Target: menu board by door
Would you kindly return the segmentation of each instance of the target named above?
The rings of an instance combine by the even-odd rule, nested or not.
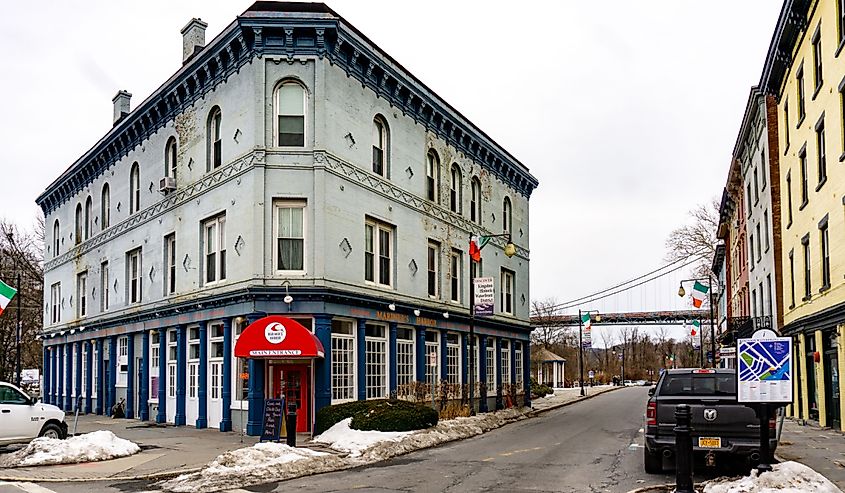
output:
[[[262,425],[262,433],[259,441],[279,441],[281,436],[286,436],[285,413],[285,398],[267,399],[265,401]]]

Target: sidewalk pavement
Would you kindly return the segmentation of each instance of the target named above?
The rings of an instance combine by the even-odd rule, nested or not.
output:
[[[845,434],[828,428],[821,428],[811,422],[805,425],[791,418],[785,418],[780,441],[775,455],[782,460],[793,460],[801,463],[813,469],[826,477],[845,492]]]
[[[79,481],[153,479],[173,476],[198,470],[219,455],[228,451],[251,446],[258,442],[258,437],[242,436],[234,432],[222,433],[214,429],[197,429],[186,426],[176,427],[125,419],[114,419],[97,415],[79,416],[77,435],[99,430],[109,430],[119,437],[132,441],[141,447],[141,452],[132,456],[99,462],[59,465],[0,469],[0,481],[66,482]],[[585,387],[586,397],[581,397],[579,388],[556,389],[554,396],[536,399],[532,402],[531,416],[565,406],[621,387],[605,386]],[[310,434],[298,434],[297,441],[298,446],[331,453],[338,453],[322,445],[310,442]],[[72,433],[74,416],[68,415],[67,420]]]

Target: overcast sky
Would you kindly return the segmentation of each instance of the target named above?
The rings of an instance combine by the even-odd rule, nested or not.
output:
[[[750,86],[757,84],[781,4],[774,0],[649,1],[631,0],[522,2],[433,0],[417,2],[338,0],[328,4],[531,169],[541,183],[531,198],[531,299],[570,300],[649,271],[664,263],[666,236],[685,221],[690,208],[721,194]],[[0,123],[0,196],[4,199],[0,216],[28,226],[41,211],[33,201],[47,186],[111,127],[112,98],[119,88],[133,93],[133,109],[181,66],[181,28],[194,16],[208,22],[209,41],[253,2],[247,1],[105,1],[73,2],[46,0],[5,4],[0,21],[2,119]],[[588,307],[604,310],[683,307],[676,294],[679,275],[640,291]]]

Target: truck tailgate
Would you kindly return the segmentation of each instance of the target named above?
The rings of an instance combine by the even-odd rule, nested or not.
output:
[[[697,399],[691,399],[687,397],[666,397],[657,398],[657,411],[658,435],[674,435],[674,428],[676,424],[674,413],[677,404],[689,404],[691,411],[691,425],[693,437],[705,436],[724,437],[753,437],[759,435],[759,422],[753,409],[738,404],[735,398],[725,397],[712,397]],[[706,419],[705,412],[708,417],[713,419]]]

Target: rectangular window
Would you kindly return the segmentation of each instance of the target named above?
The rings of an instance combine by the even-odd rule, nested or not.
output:
[[[378,399],[387,397],[387,344],[386,329],[383,325],[370,324],[366,324],[365,327],[366,332],[365,337],[366,349],[366,395],[367,399]]]
[[[92,397],[96,398],[98,394],[99,370],[99,359],[98,357],[99,353],[96,344],[92,343],[91,345],[92,357],[92,386],[91,393]]]
[[[790,308],[793,308],[795,305],[795,282],[794,255],[794,251],[791,250],[788,255],[789,260],[790,278]]]
[[[462,253],[460,250],[452,249],[450,271],[451,276],[450,281],[451,293],[450,297],[451,301],[459,303],[461,302],[462,285]]]
[[[523,363],[522,342],[515,342],[515,362],[514,360],[515,368],[516,379],[515,383],[518,391],[523,391]]]
[[[222,324],[217,323],[210,326],[209,339],[209,347],[208,351],[210,367],[210,393],[211,399],[220,400],[222,393],[222,369],[224,354],[223,344],[224,334],[224,328]]]
[[[192,399],[197,399],[198,379],[198,364],[194,363],[189,363],[188,368],[188,397]]]
[[[101,264],[100,277],[100,305],[101,311],[106,312],[109,308],[109,291],[110,287],[109,272],[109,266],[108,262],[104,262]]]
[[[60,283],[54,283],[51,287],[51,323],[55,324],[60,322],[61,308],[61,288]]]
[[[765,190],[767,183],[768,166],[767,166],[765,154],[765,148],[761,152],[761,168],[762,166],[761,175],[761,190]]]
[[[222,370],[222,362],[218,361],[216,362],[211,362],[210,367],[211,372],[210,379],[210,398],[213,400],[219,400],[222,393],[222,380],[221,376]]]
[[[758,312],[761,317],[767,315],[764,311],[764,296],[763,283],[761,282],[760,281],[758,289],[759,299]]]
[[[501,378],[503,384],[511,384],[510,376],[511,378],[511,363],[510,365],[511,358],[509,341],[505,340],[501,340]]]
[[[142,264],[141,249],[138,248],[126,254],[127,262],[127,283],[128,299],[129,303],[137,303],[141,301],[142,285]]]
[[[81,395],[86,396],[88,395],[87,388],[87,372],[88,368],[87,365],[89,346],[88,342],[82,342],[81,345],[82,356],[81,371]]]
[[[304,147],[305,120],[304,118],[305,108],[306,94],[302,86],[295,83],[285,83],[277,89],[278,127],[278,142],[280,146],[291,146]]]
[[[332,386],[332,404],[356,400],[355,385],[355,358],[356,346],[353,325],[351,321],[333,319],[331,325],[331,344]]]
[[[176,242],[175,233],[173,233],[164,237],[164,266],[165,264],[164,277],[165,295],[173,294],[176,290]]]
[[[749,270],[753,270],[755,265],[755,262],[753,261],[755,257],[754,246],[754,235],[753,232],[750,236],[749,241],[750,254],[749,259],[750,260],[749,265]]]
[[[178,353],[178,338],[176,330],[168,330],[168,398],[175,398],[176,394],[176,378],[177,368],[176,364]]]
[[[808,176],[807,167],[806,150],[802,149],[803,150],[799,153],[801,188],[801,204],[800,208],[803,208],[808,202]]]
[[[790,124],[789,120],[788,101],[788,97],[784,103],[784,119],[785,127],[784,133],[785,139],[785,150],[789,148],[790,141],[789,140],[789,129],[790,131],[789,124]]]
[[[436,331],[427,330],[425,333],[425,353],[426,359],[425,363],[426,373],[426,382],[434,392],[440,381],[440,334]]]
[[[820,120],[816,127],[817,158],[818,164],[818,187],[821,187],[827,178],[826,167],[825,135],[824,121]]]
[[[430,297],[438,297],[439,293],[439,279],[440,245],[429,240],[427,254],[427,292]]]
[[[275,211],[277,219],[276,226],[276,271],[304,271],[304,214],[305,202],[297,201],[295,202],[280,202],[276,204]]]
[[[823,68],[822,64],[823,58],[821,51],[821,46],[820,29],[817,29],[812,41],[813,48],[814,70],[814,93],[817,93],[823,83]]]
[[[809,243],[809,239],[806,235],[802,240],[804,267],[804,300],[810,299],[811,295],[811,260]]]
[[[751,218],[752,210],[752,200],[751,189],[751,185],[750,181],[747,185],[746,195],[747,199],[746,201],[747,205],[747,216]]]
[[[755,201],[755,205],[760,202],[759,201],[759,190],[758,175],[758,171],[756,167],[755,167],[753,171],[754,189]]]
[[[87,271],[77,274],[77,317],[85,317],[87,314]]]
[[[488,394],[496,391],[496,351],[494,339],[488,339],[486,349],[486,374]]]
[[[757,317],[757,306],[756,302],[757,298],[756,290],[752,289],[751,294],[752,303],[751,304],[752,313],[752,317]]]
[[[232,355],[229,356],[234,358],[233,366],[235,370],[233,376],[235,380],[233,387],[234,390],[233,395],[233,401],[240,401],[240,406],[242,409],[244,402],[248,400],[249,378],[248,364],[245,358],[236,358]],[[232,329],[233,333],[232,342],[233,348],[248,323],[244,318],[233,325]]]
[[[763,225],[764,229],[765,245],[765,250],[767,253],[770,247],[769,232],[769,226],[768,211],[766,210],[763,217],[764,221]]]
[[[829,288],[831,283],[830,274],[830,251],[828,227],[827,222],[824,222],[820,229],[820,238],[821,260],[822,267],[821,271],[822,275],[822,290]]]
[[[188,351],[188,398],[197,398],[198,384],[198,372],[200,352],[199,327],[192,327],[188,329],[188,343],[187,347]]]
[[[365,225],[365,246],[364,250],[365,258],[365,280],[371,282],[388,287],[392,287],[392,241],[394,230],[392,226],[372,220],[368,219]]]
[[[414,334],[413,329],[404,327],[397,327],[397,384],[401,394],[410,396],[412,392],[409,386],[415,380],[414,375],[415,351]]]
[[[787,173],[786,179],[787,197],[788,216],[787,229],[792,223],[793,214],[792,199],[791,175],[791,173]]]
[[[509,270],[503,268],[501,272],[501,278],[500,289],[501,297],[500,304],[502,312],[513,315],[514,313],[514,306],[513,299],[514,291],[515,273]]]
[[[211,283],[221,281],[226,279],[226,239],[225,230],[226,218],[224,213],[211,219],[207,220],[203,223],[203,247],[204,255],[205,283]]]
[[[798,118],[799,122],[802,121],[805,115],[804,84],[803,64],[798,70],[796,74],[797,101],[798,109]]]
[[[116,386],[120,387],[124,387],[127,385],[128,371],[128,336],[122,336],[117,339],[118,343],[117,352],[117,367],[118,371],[117,375]]]
[[[756,226],[756,230],[757,238],[756,236],[757,244],[757,262],[761,261],[762,248],[761,247],[761,226],[759,222],[758,222]]]
[[[460,335],[451,333],[447,333],[447,358],[446,362],[447,370],[447,380],[450,385],[456,386],[461,384],[461,358]]]
[[[150,343],[150,361],[149,384],[149,399],[154,402],[158,402],[159,379],[160,357],[160,336],[159,331],[154,330],[151,332]]]

